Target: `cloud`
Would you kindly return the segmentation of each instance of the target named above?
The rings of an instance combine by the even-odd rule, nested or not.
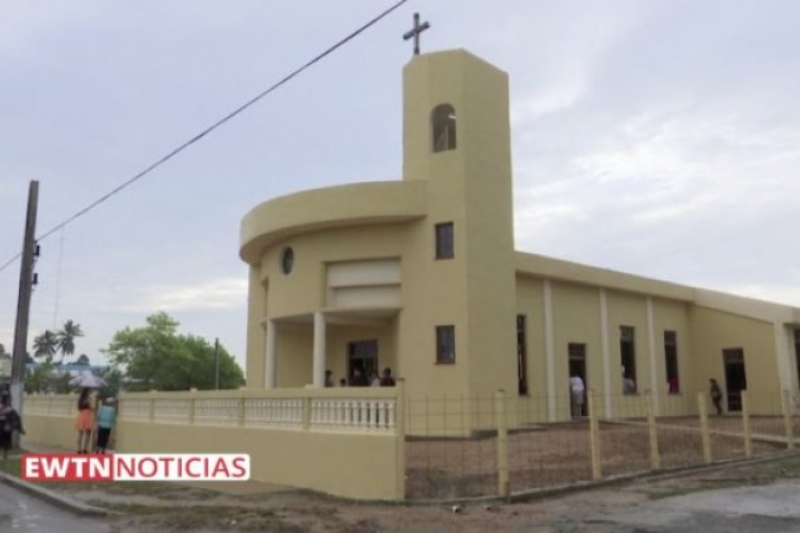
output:
[[[151,312],[155,310],[170,311],[200,311],[223,310],[244,306],[246,302],[248,285],[247,279],[233,278],[226,278],[200,284],[179,286],[171,285],[163,285],[151,286],[138,290],[129,302],[116,307],[116,311],[137,312]]]

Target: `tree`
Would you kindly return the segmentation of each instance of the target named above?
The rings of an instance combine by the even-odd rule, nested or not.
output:
[[[34,338],[33,347],[35,357],[51,359],[56,353],[59,343],[57,335],[51,331],[47,330],[46,331]]]
[[[11,355],[7,353],[3,344],[1,342],[0,344],[0,357],[7,356]]]
[[[61,354],[61,360],[63,361],[64,357],[74,354],[75,348],[75,339],[84,335],[79,324],[75,324],[73,320],[69,320],[64,323],[62,330],[57,333],[57,347]]]
[[[82,354],[77,358],[76,363],[82,365],[90,365],[90,361],[89,357],[85,354]]]
[[[187,390],[192,387],[200,389],[212,389],[215,382],[215,366],[214,347],[202,338],[191,335],[179,335],[177,331],[179,323],[165,313],[160,312],[149,316],[145,327],[133,329],[128,327],[115,334],[106,352],[112,365],[120,369],[124,380],[130,383],[130,387],[141,390]],[[233,358],[224,348],[220,346],[220,388],[237,388],[244,383],[243,374]]]

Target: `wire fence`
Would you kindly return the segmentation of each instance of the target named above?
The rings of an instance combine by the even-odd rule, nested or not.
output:
[[[616,476],[700,466],[717,462],[776,454],[792,448],[800,431],[800,396],[778,392],[745,392],[733,412],[724,407],[723,414],[718,415],[706,393],[655,395],[646,392],[613,396],[590,395],[592,401],[576,402],[572,395],[510,397],[501,393],[481,396],[408,398],[406,404],[406,497],[411,500],[435,500],[495,496],[563,486]]]

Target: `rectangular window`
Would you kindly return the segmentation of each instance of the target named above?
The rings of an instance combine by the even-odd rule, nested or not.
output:
[[[672,395],[680,392],[677,349],[677,336],[676,332],[670,331],[664,331],[664,337],[665,357],[668,392]]]
[[[528,395],[526,340],[526,317],[523,315],[517,315],[517,355],[518,377],[518,395]]]
[[[455,326],[436,326],[436,360],[437,364],[454,364],[456,355],[455,350]]]
[[[452,222],[435,224],[436,259],[449,259],[454,257],[454,228]]]
[[[636,370],[634,328],[629,326],[620,326],[620,351],[622,371],[623,387],[624,394],[633,394],[637,392]]]

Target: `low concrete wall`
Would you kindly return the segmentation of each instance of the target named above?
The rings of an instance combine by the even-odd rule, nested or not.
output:
[[[397,493],[398,480],[395,465],[398,441],[394,435],[333,434],[283,430],[189,426],[132,422],[124,422],[119,425],[117,448],[120,453],[243,453],[251,455],[251,476],[256,480],[316,490],[339,496],[360,499],[391,500],[401,499],[405,496]]]
[[[402,403],[402,385],[395,388],[270,390],[266,391],[229,391],[125,394],[121,396],[119,419],[115,429],[116,451],[123,453],[243,453],[251,456],[251,478],[260,481],[314,490],[342,497],[366,500],[402,500],[405,496],[405,454]],[[27,396],[24,423],[28,441],[73,450],[77,448],[77,433],[74,429],[76,396]]]

